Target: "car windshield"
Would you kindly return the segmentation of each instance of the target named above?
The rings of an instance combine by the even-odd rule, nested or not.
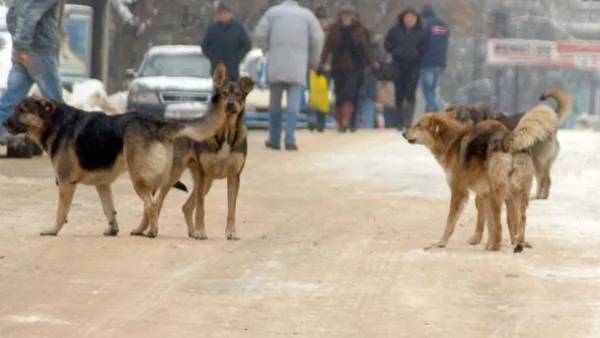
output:
[[[197,53],[188,53],[184,54],[162,54],[150,55],[142,67],[138,76],[145,77],[159,76],[176,77],[186,77],[209,78],[211,77],[211,66],[210,62],[203,54]]]

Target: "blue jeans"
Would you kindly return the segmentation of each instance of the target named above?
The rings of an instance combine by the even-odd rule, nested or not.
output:
[[[287,106],[285,120],[285,138],[284,143],[287,145],[296,145],[295,133],[297,116],[300,110],[301,99],[303,94],[303,86],[299,84],[273,83],[270,86],[269,129],[268,143],[274,146],[280,145],[281,139],[283,114],[282,103],[283,92],[285,89],[287,96]]]
[[[9,73],[7,83],[7,89],[0,99],[0,123],[10,116],[18,102],[26,96],[35,82],[38,86],[43,96],[49,99],[62,102],[62,85],[59,77],[57,57],[53,54],[39,54],[31,52],[29,54],[29,64],[24,66],[18,62],[14,55],[12,59],[12,67]],[[0,136],[2,136],[2,131],[0,127]]]
[[[375,125],[374,119],[375,119],[374,113],[375,107],[375,101],[371,98],[367,97],[362,100],[361,101],[358,112],[359,116],[356,120],[359,128],[360,126],[360,122],[364,122],[364,127],[367,129],[374,129]]]
[[[436,90],[438,85],[439,79],[444,71],[444,67],[433,67],[429,68],[425,68],[421,69],[421,82],[423,94],[425,98],[426,104],[426,112],[439,112],[439,107],[437,103],[437,97]]]

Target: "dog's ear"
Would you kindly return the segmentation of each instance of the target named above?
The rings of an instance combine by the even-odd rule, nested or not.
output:
[[[430,119],[429,124],[429,128],[432,133],[437,136],[438,135],[442,134],[446,129],[446,125],[440,120],[434,117]]]
[[[254,83],[250,77],[244,76],[238,80],[238,84],[241,89],[246,96],[253,88],[254,84]]]
[[[214,72],[213,75],[213,83],[214,87],[218,88],[226,84],[228,80],[227,70],[224,64],[223,63],[219,63],[216,67]]]
[[[48,115],[52,115],[54,112],[55,108],[55,104],[53,101],[43,98],[39,98],[38,101],[38,105],[43,109],[41,109],[44,114]]]

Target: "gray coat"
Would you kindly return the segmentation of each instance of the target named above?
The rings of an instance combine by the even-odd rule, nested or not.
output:
[[[273,83],[306,84],[308,64],[318,65],[320,55],[324,39],[324,35],[318,20],[310,10],[301,6],[294,0],[287,0],[278,5],[271,7],[260,20],[255,30],[255,43],[267,53],[267,83]]]

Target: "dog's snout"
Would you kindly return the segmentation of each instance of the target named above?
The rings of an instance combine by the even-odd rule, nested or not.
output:
[[[9,125],[9,121],[7,118],[2,124],[3,127],[8,127]]]
[[[406,140],[407,136],[406,132],[405,130],[402,134],[402,135]]]

